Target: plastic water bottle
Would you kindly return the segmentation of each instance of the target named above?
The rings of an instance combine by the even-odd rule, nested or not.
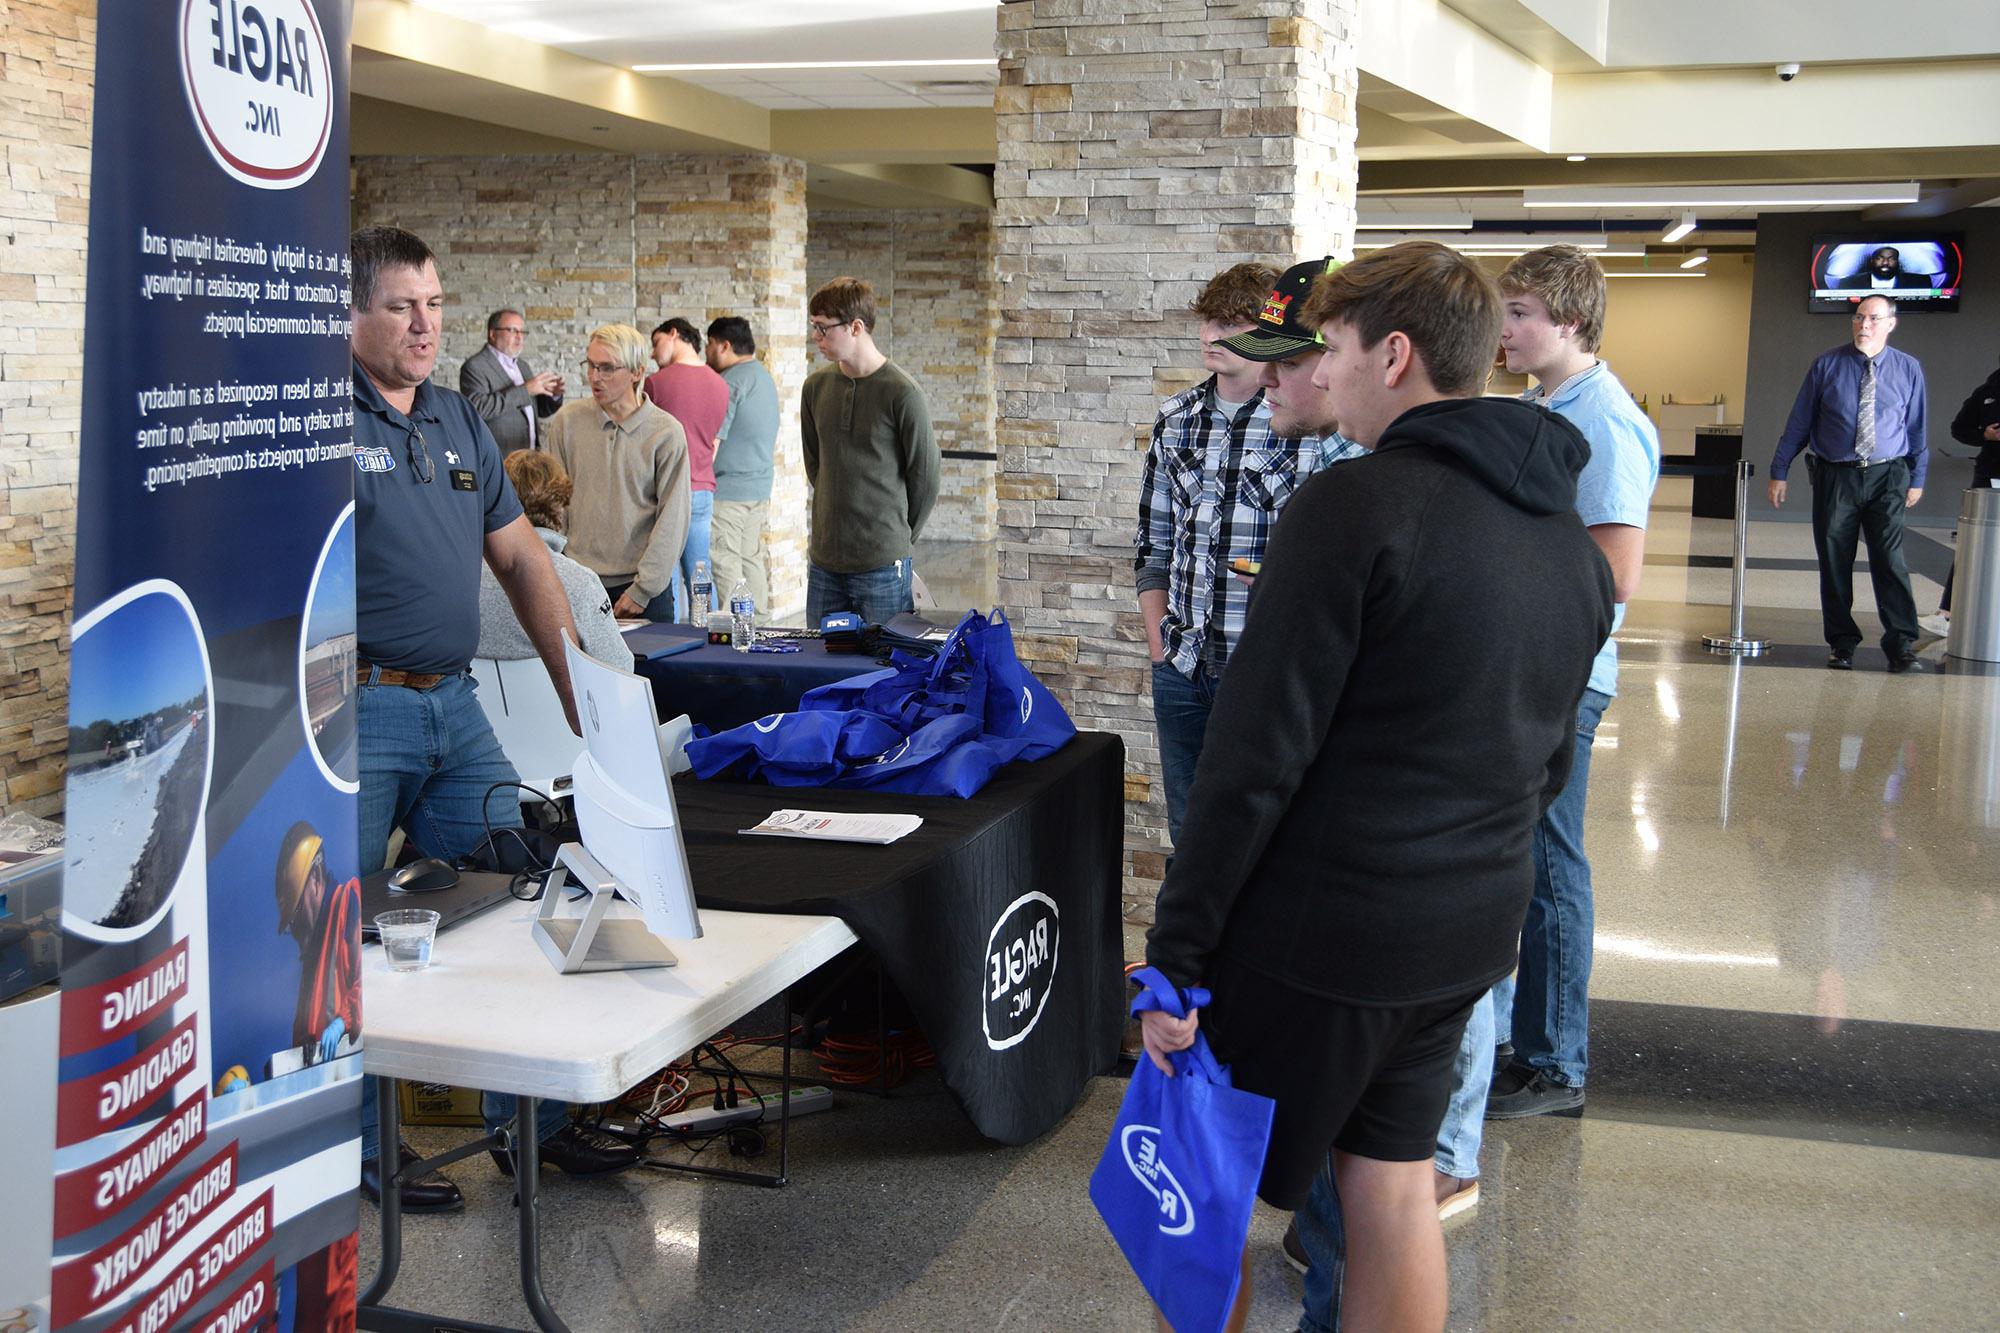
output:
[[[690,623],[699,626],[706,626],[709,614],[714,604],[714,588],[707,560],[697,560],[691,584]]]
[[[754,602],[746,580],[739,578],[730,594],[731,638],[733,647],[740,652],[748,652],[754,641]]]

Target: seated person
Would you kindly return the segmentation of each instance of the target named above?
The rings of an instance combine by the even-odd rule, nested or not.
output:
[[[583,652],[609,665],[629,671],[634,661],[612,614],[612,602],[597,574],[565,555],[568,504],[572,494],[572,482],[560,463],[547,453],[524,449],[507,455],[503,465],[528,519],[549,550],[555,571],[568,599]],[[481,566],[479,656],[501,660],[522,660],[538,656],[499,583],[488,568]]]

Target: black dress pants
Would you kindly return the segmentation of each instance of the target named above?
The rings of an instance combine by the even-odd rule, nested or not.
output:
[[[1993,479],[2000,476],[2000,445],[1983,445],[1975,460],[1972,489],[1983,489],[1991,485]],[[1952,592],[1955,579],[1955,559],[1947,577],[1940,603],[1940,611],[1950,612],[1952,603]]]
[[[1891,657],[1907,653],[1918,632],[1917,615],[1903,548],[1904,511],[1912,472],[1907,458],[1891,459],[1865,468],[1831,463],[1810,455],[1807,464],[1813,485],[1813,522],[1825,640],[1836,651],[1853,652],[1863,637],[1852,615],[1853,569],[1858,538],[1866,542],[1878,612],[1884,627],[1882,647]]]

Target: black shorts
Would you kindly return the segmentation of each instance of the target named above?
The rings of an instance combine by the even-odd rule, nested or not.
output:
[[[1200,1025],[1219,1061],[1231,1066],[1234,1086],[1274,1098],[1276,1109],[1259,1195],[1270,1205],[1287,1211],[1300,1207],[1332,1148],[1381,1161],[1429,1161],[1452,1090],[1456,1057],[1471,1009],[1486,987],[1449,1000],[1393,1008],[1352,1005],[1313,995],[1226,959],[1217,959],[1209,983],[1212,1003],[1200,1013]]]

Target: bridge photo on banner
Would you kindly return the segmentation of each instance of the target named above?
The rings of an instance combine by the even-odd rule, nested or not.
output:
[[[346,0],[183,0],[101,6],[98,31],[69,728],[61,1002],[49,1320],[54,1328],[352,1329],[361,1075],[350,377]]]

